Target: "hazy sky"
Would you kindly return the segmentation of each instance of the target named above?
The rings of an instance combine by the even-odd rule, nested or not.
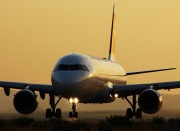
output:
[[[116,35],[117,39],[116,52],[116,60],[124,67],[126,71],[133,71],[173,67],[179,68],[177,70],[160,73],[155,73],[128,77],[128,84],[180,80],[180,25],[180,0],[95,0],[14,0],[0,0],[0,80],[25,82],[34,83],[43,83],[50,84],[50,77],[52,69],[59,58],[66,54],[74,52],[101,57],[107,57],[108,53],[111,24],[111,20],[113,4],[116,3],[117,15],[117,31]],[[172,93],[180,94],[180,89],[169,92]],[[168,93],[168,91],[160,91],[163,93]]]

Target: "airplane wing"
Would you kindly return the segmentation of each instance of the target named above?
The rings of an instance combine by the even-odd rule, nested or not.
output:
[[[118,97],[124,97],[136,94],[140,94],[143,90],[147,89],[162,90],[160,89],[168,90],[178,88],[180,88],[180,81],[174,81],[172,82],[162,82],[156,83],[140,84],[124,85],[113,85],[113,92],[114,94],[118,94]]]
[[[35,91],[39,91],[41,92],[51,94],[49,93],[56,94],[55,90],[53,89],[52,85],[38,84],[24,83],[16,82],[12,82],[0,81],[0,87],[3,87],[5,91],[6,90],[11,88],[16,89],[23,89],[28,88],[28,90]]]
[[[141,74],[147,73],[156,72],[162,71],[173,70],[177,68],[164,68],[164,69],[150,70],[141,71],[133,72],[128,72],[127,71],[126,76],[132,75]]]

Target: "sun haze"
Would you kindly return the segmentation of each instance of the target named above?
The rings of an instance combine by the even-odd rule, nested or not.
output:
[[[143,83],[180,80],[180,64],[179,60],[180,38],[179,36],[180,32],[180,1],[176,0],[168,1],[170,0],[153,0],[149,1],[139,0],[134,1],[122,0],[121,1],[115,0],[111,1],[107,0],[89,1],[80,0],[76,1],[72,0],[30,0],[9,0],[7,1],[0,1],[0,58],[1,62],[0,67],[0,80],[9,81],[13,81],[33,83],[51,83],[50,78],[51,72],[57,60],[65,54],[76,52],[101,57],[107,57],[109,45],[111,24],[111,18],[113,5],[115,2],[117,11],[116,38],[116,61],[122,65],[127,71],[133,71],[163,68],[174,67],[178,70],[132,76],[128,77],[128,84],[139,83]],[[167,93],[180,94],[180,90],[178,89],[170,92],[166,91],[160,91],[163,93]]]

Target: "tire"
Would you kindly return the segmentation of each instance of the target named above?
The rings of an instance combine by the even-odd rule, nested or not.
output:
[[[75,112],[75,116],[73,117],[78,118],[78,112]]]
[[[69,112],[69,118],[72,118],[72,112]]]
[[[56,108],[55,118],[61,118],[62,117],[62,113],[60,108],[58,108],[57,110]]]
[[[142,112],[140,108],[138,108],[136,112],[136,118],[138,119],[142,119]]]
[[[46,118],[52,118],[52,113],[50,108],[49,107],[46,111]]]
[[[126,112],[126,116],[129,118],[132,118],[133,117],[133,113],[131,108],[128,108]]]

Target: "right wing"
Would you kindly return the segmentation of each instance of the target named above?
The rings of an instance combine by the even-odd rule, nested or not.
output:
[[[23,89],[28,88],[28,90],[35,91],[37,91],[50,94],[50,93],[55,94],[56,94],[56,93],[53,87],[51,86],[53,85],[38,84],[24,83],[16,82],[12,82],[0,81],[0,87],[3,87],[6,94],[7,95],[8,95],[10,94],[6,93],[6,90],[9,90],[10,88],[15,89]]]

